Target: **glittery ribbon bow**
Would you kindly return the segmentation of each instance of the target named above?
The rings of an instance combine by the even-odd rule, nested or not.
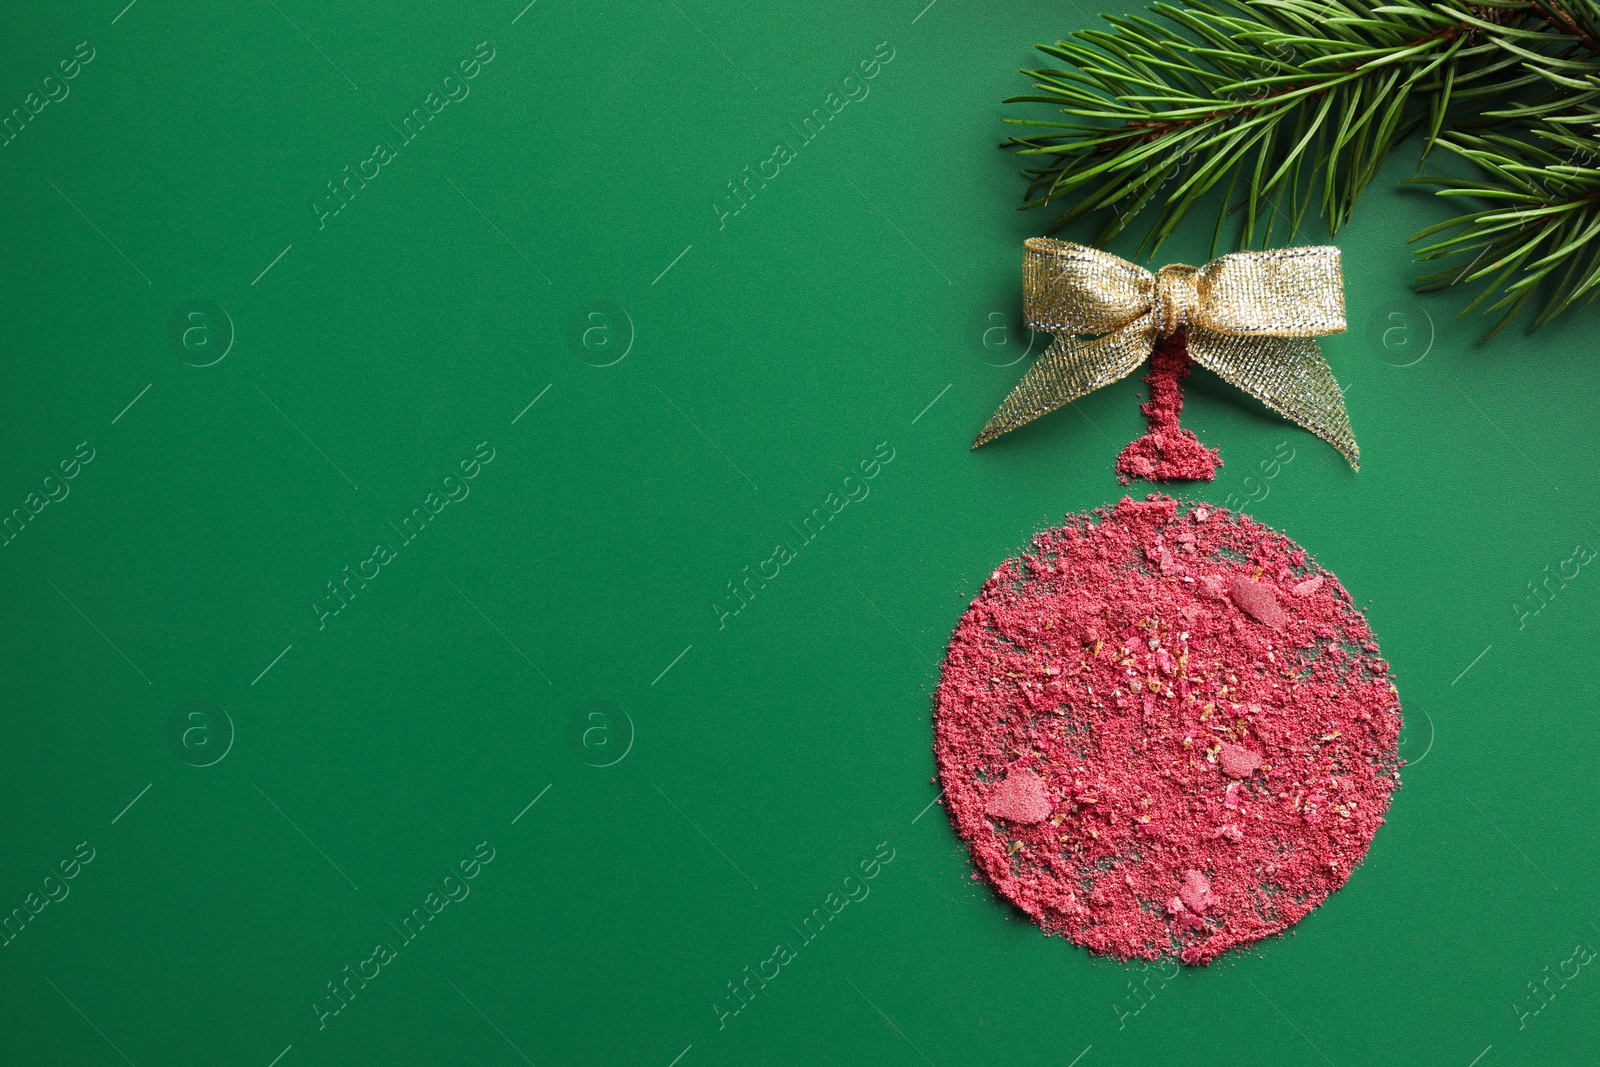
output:
[[[1346,330],[1339,249],[1330,245],[1224,255],[1199,268],[1174,263],[1153,273],[1109,253],[1048,237],[1027,240],[1024,267],[1024,312],[1030,328],[1055,334],[1053,341],[991,418],[973,448],[1131,373],[1147,358],[1160,338],[1183,330],[1190,358],[1330,443],[1357,467],[1359,455],[1339,388],[1313,337]]]

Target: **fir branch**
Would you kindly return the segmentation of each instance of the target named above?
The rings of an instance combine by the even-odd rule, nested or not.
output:
[[[1152,5],[1149,17],[1108,17],[1109,29],[1088,30],[1040,49],[1064,67],[1031,71],[1037,93],[1013,100],[1056,105],[1064,121],[1007,120],[1025,129],[1005,143],[1035,162],[1023,208],[1060,204],[1051,231],[1092,213],[1110,211],[1097,239],[1102,244],[1123,232],[1146,207],[1156,206],[1139,250],[1153,253],[1204,195],[1224,189],[1213,233],[1213,255],[1233,212],[1243,214],[1237,244],[1247,248],[1293,234],[1313,212],[1336,234],[1397,143],[1420,130],[1425,162],[1436,145],[1477,168],[1473,179],[1426,176],[1413,181],[1438,187],[1438,195],[1474,202],[1473,209],[1414,235],[1419,261],[1450,265],[1417,281],[1423,291],[1474,283],[1483,289],[1468,307],[1502,313],[1490,336],[1531,305],[1534,327],[1599,294],[1600,290],[1600,0],[1190,0]]]
[[[1575,0],[1570,11],[1567,6],[1554,0],[1532,0],[1532,8],[1536,15],[1559,33],[1570,37],[1577,46],[1591,57],[1600,56],[1600,9],[1590,0]]]
[[[1040,50],[1070,66],[1030,72],[1040,93],[1014,100],[1057,104],[1068,122],[1014,122],[1037,130],[1008,140],[1022,156],[1048,158],[1033,170],[1024,208],[1036,208],[1070,197],[1068,206],[1053,220],[1052,231],[1096,210],[1113,209],[1098,239],[1102,243],[1120,234],[1145,207],[1160,202],[1140,248],[1154,253],[1200,198],[1225,179],[1229,192],[1220,210],[1244,212],[1241,245],[1268,244],[1281,225],[1293,234],[1313,209],[1337,232],[1395,144],[1419,127],[1436,139],[1452,110],[1493,90],[1494,75],[1518,70],[1522,60],[1490,43],[1475,22],[1416,0],[1379,5],[1363,0],[1195,0],[1182,8],[1159,2],[1150,11],[1164,20],[1108,17],[1112,31],[1092,30]]]
[[[1450,233],[1415,250],[1418,261],[1455,264],[1417,279],[1419,291],[1432,291],[1459,284],[1481,284],[1481,291],[1460,314],[1486,304],[1485,311],[1502,313],[1488,335],[1493,337],[1528,306],[1539,307],[1531,326],[1536,327],[1600,293],[1600,244],[1589,247],[1600,231],[1600,140],[1600,4],[1593,0],[1533,0],[1520,19],[1485,18],[1465,15],[1490,32],[1497,47],[1517,59],[1527,75],[1516,84],[1522,89],[1531,77],[1546,90],[1531,96],[1507,90],[1499,104],[1441,138],[1442,147],[1477,166],[1479,177],[1469,180],[1423,177],[1414,182],[1437,186],[1441,197],[1474,199],[1482,206],[1425,229],[1408,240],[1415,243]]]
[[[1486,310],[1503,313],[1488,335],[1492,337],[1537,297],[1543,304],[1532,322],[1535,327],[1600,293],[1600,219],[1600,171],[1594,164],[1599,147],[1592,135],[1580,136],[1560,126],[1544,125],[1533,132],[1544,145],[1514,135],[1453,133],[1441,140],[1442,147],[1478,166],[1483,176],[1474,180],[1422,178],[1415,181],[1440,186],[1439,196],[1472,197],[1488,204],[1423,230],[1409,240],[1416,242],[1447,233],[1452,235],[1422,246],[1415,255],[1423,262],[1469,259],[1464,267],[1453,266],[1418,279],[1419,291],[1433,291],[1457,284],[1483,283],[1481,293],[1461,312],[1462,316],[1499,293]]]

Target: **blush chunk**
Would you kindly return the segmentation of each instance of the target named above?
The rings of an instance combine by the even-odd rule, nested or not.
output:
[[[1036,824],[1049,816],[1052,808],[1045,783],[1033,770],[1023,768],[1014,770],[995,788],[986,805],[985,812],[988,816],[1022,824]]]
[[[1185,872],[1184,881],[1179,890],[1179,899],[1189,910],[1202,915],[1212,905],[1211,884],[1203,873],[1194,869],[1190,869]]]
[[[1292,590],[1295,597],[1300,598],[1312,595],[1319,591],[1324,583],[1324,575],[1318,574],[1295,585]]]
[[[1230,589],[1231,597],[1236,606],[1248,616],[1258,622],[1273,629],[1280,629],[1288,620],[1271,587],[1242,577],[1234,577]]]
[[[1219,755],[1219,763],[1225,775],[1237,779],[1246,777],[1261,765],[1262,760],[1259,754],[1245,747],[1223,741]]]

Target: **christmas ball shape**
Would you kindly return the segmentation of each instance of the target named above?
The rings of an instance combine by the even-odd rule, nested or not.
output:
[[[1363,858],[1398,785],[1399,698],[1368,626],[1337,579],[1316,566],[1292,540],[1246,517],[1154,495],[1069,520],[1035,537],[1031,550],[997,568],[964,614],[951,640],[935,699],[936,757],[947,808],[979,874],[1041,927],[1100,954],[1205,964],[1224,951],[1282,932],[1342,886]]]

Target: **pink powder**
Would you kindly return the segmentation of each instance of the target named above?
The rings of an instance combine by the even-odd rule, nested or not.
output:
[[[1364,855],[1398,784],[1399,699],[1367,625],[1336,578],[1316,567],[1292,541],[1248,518],[1155,495],[1068,521],[1037,536],[1029,553],[1006,562],[992,575],[964,615],[951,641],[935,701],[936,757],[950,815],[980,875],[1048,932],[1120,958],[1174,956],[1195,964],[1287,928],[1341,886]]]
[[[1116,468],[1123,485],[1135,477],[1151,481],[1213,480],[1220,461],[1216,450],[1204,448],[1192,432],[1178,426],[1183,403],[1181,383],[1192,367],[1182,332],[1161,339],[1152,355],[1150,372],[1143,379],[1150,388],[1150,399],[1140,407],[1148,422],[1148,433],[1126,446],[1118,458]]]

